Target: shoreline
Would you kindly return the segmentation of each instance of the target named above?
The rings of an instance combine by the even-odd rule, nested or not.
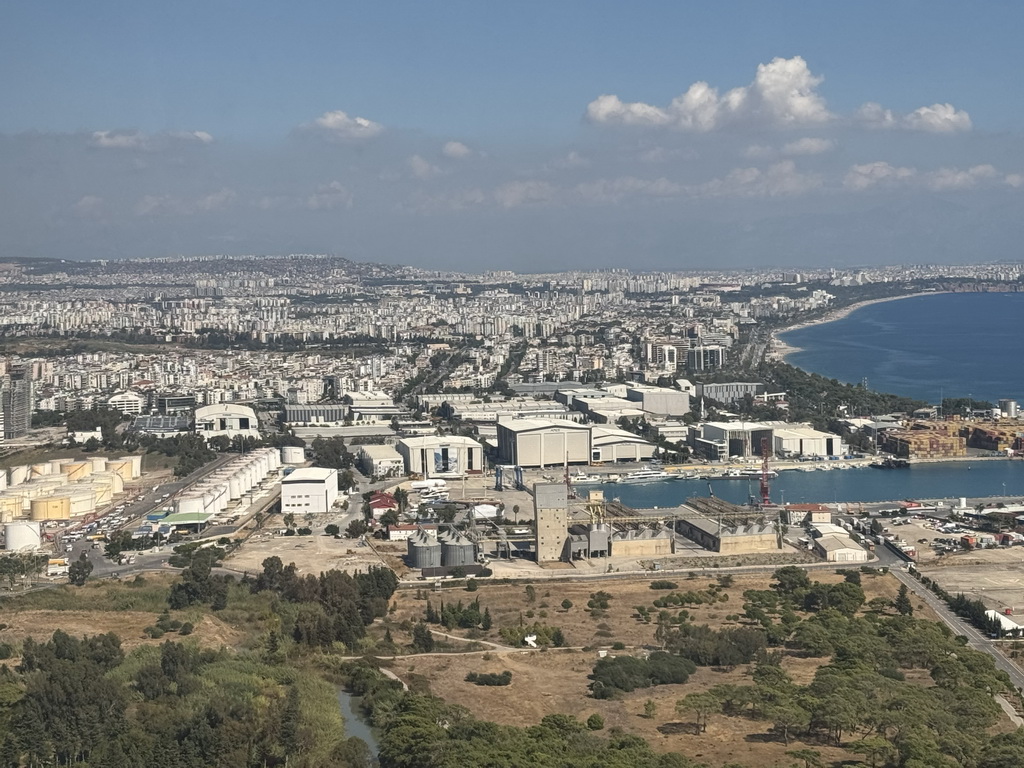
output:
[[[771,333],[770,338],[771,353],[776,360],[787,363],[790,356],[804,350],[782,340],[780,336],[790,332],[818,325],[826,324],[842,320],[861,308],[873,305],[923,296],[934,296],[955,293],[952,291],[921,291],[909,294],[866,300],[829,311],[820,319],[800,321]]]

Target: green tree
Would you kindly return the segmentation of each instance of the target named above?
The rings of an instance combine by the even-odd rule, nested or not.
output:
[[[892,603],[899,614],[908,616],[913,614],[913,607],[908,588],[905,584],[902,584],[896,597]]]
[[[418,653],[428,653],[434,651],[434,637],[424,622],[418,622],[413,629],[412,640],[414,650]]]
[[[696,733],[701,733],[706,731],[708,719],[710,715],[721,711],[722,703],[715,695],[709,692],[691,693],[676,703],[676,710],[680,715],[688,711],[694,713]]]
[[[603,719],[599,714],[595,713],[589,716],[586,721],[586,725],[589,730],[594,731],[602,730],[605,724]]]
[[[895,751],[894,745],[886,739],[873,735],[846,745],[848,749],[853,752],[864,756],[872,768],[876,768],[880,760],[886,762],[891,758]],[[1015,756],[1019,760],[1020,752]]]
[[[92,572],[94,567],[84,550],[78,558],[69,568],[69,581],[71,585],[78,586],[83,586]]]
[[[804,749],[793,750],[785,752],[787,755],[803,762],[803,768],[821,768],[825,765],[822,760],[821,753],[816,750],[806,748]]]
[[[561,602],[561,607],[566,611],[570,610],[573,606],[572,601],[567,598]]]
[[[296,519],[294,513],[289,512],[283,515],[283,522],[286,528],[291,529],[295,528],[295,523]]]
[[[324,530],[326,535],[336,537],[338,537],[340,533],[340,529],[338,525],[333,523],[327,525]]]
[[[656,716],[657,706],[653,700],[649,699],[644,702],[644,717],[648,719],[652,719]]]

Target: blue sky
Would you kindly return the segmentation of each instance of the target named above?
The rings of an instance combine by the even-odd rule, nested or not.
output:
[[[180,253],[314,251],[423,266],[523,268],[631,265],[646,268],[985,260],[1017,257],[1024,186],[1022,52],[1018,39],[1024,8],[1017,2],[704,2],[341,3],[337,2],[19,2],[0,5],[0,224],[6,235],[1,256],[144,257]]]

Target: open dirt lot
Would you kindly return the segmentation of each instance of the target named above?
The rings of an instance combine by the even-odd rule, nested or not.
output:
[[[937,581],[944,589],[953,594],[962,593],[973,599],[980,599],[993,609],[1000,610],[1011,607],[1024,612],[1024,546],[1006,549],[977,550],[944,557],[939,561],[921,567],[921,572]]]
[[[254,574],[262,571],[262,563],[267,557],[279,556],[285,565],[294,562],[300,573],[318,574],[323,571],[335,569],[353,572],[358,570],[365,571],[371,566],[389,565],[401,576],[406,569],[400,558],[407,551],[405,543],[374,542],[372,547],[354,539],[337,539],[324,535],[298,536],[282,536],[266,533],[253,536],[243,546],[224,561],[224,566],[234,572]]]

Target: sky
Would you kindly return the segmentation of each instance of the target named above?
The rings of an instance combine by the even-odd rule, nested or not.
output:
[[[644,270],[984,262],[1019,259],[1024,233],[1024,92],[1018,80],[1024,64],[1024,3],[1008,1],[725,2],[394,2],[181,0],[177,2],[12,0],[0,8],[0,258],[114,259],[210,254],[322,253],[429,269],[547,271],[621,267]]]

